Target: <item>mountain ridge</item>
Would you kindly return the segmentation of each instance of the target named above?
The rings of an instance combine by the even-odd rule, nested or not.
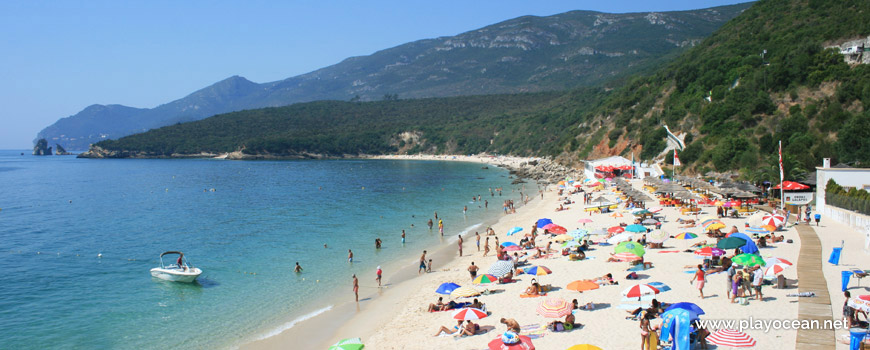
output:
[[[258,84],[238,76],[228,78],[176,100],[148,109],[122,110],[118,108],[83,118],[77,114],[63,119],[41,131],[37,136],[63,145],[68,149],[84,149],[90,143],[176,123],[197,120],[217,114],[253,108],[273,107],[318,100],[351,100],[373,101],[397,94],[402,98],[418,98],[562,90],[605,83],[641,71],[698,42],[749,6],[745,3],[698,10],[612,14],[589,11],[572,11],[549,16],[523,16],[455,35],[418,40],[377,51],[369,55],[349,57],[336,64],[277,81]],[[127,120],[132,127],[126,129],[113,120]]]

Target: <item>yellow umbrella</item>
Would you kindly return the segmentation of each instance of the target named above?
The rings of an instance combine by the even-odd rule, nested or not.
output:
[[[707,232],[708,231],[711,231],[717,229],[722,229],[726,227],[726,225],[722,223],[714,223],[706,227]]]
[[[452,298],[468,297],[477,296],[481,294],[482,293],[473,288],[469,287],[461,287],[456,289],[450,294]]]
[[[558,242],[561,242],[573,240],[575,238],[572,236],[567,234],[563,234],[555,237],[551,240]]]
[[[579,345],[574,345],[566,349],[567,350],[602,350],[602,348],[593,345],[587,344],[577,344]]]

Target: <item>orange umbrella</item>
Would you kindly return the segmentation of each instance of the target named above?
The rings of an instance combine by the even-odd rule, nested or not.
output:
[[[615,212],[610,215],[612,217],[623,217],[623,214],[622,214],[618,212]]]
[[[592,281],[584,280],[578,280],[572,282],[568,284],[566,288],[570,290],[573,290],[581,292],[601,288],[598,284]]]
[[[764,226],[760,226],[770,232],[774,232],[778,229],[774,226],[770,225],[762,225]]]

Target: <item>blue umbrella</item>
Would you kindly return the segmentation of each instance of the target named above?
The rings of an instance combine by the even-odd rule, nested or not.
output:
[[[503,247],[513,246],[517,246],[518,244],[511,242],[504,242],[500,244]]]
[[[727,237],[735,237],[740,238],[746,240],[746,245],[739,247],[743,253],[754,254],[758,254],[759,250],[754,241],[750,237],[743,233],[737,232],[739,233],[733,233]]]
[[[510,236],[519,232],[523,230],[523,228],[519,227],[513,227],[508,231],[507,236]]]
[[[690,312],[693,318],[698,318],[699,314],[700,316],[706,313],[697,305],[693,303],[687,302],[679,302],[681,303],[676,303],[667,308],[665,312],[677,309],[682,309],[686,310]]]
[[[551,219],[546,218],[542,218],[537,221],[537,223],[536,227],[541,228],[546,225],[549,224],[553,223]]]
[[[442,283],[435,292],[441,294],[446,294],[448,295],[452,293],[455,289],[460,288],[460,286],[454,283]]]
[[[663,292],[671,290],[671,288],[665,284],[661,282],[651,282],[647,284],[649,285],[656,288],[657,289],[661,292]]]
[[[569,232],[566,234],[570,235],[576,239],[582,238],[588,234],[588,231],[584,229],[576,229],[574,230]]]
[[[633,232],[637,233],[642,232],[646,232],[647,228],[642,225],[637,224],[633,224],[625,227],[625,231]]]
[[[683,309],[675,309],[664,312],[661,316],[662,320],[661,336],[663,339],[673,338],[673,349],[688,349],[690,344],[689,341],[689,336],[691,332],[691,323],[694,319],[690,311]]]

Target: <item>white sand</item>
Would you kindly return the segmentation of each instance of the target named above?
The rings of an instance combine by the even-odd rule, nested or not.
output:
[[[659,253],[655,250],[648,250],[645,259],[655,265],[652,269],[640,272],[642,279],[638,281],[624,280],[628,263],[606,263],[611,247],[599,247],[588,253],[592,260],[572,262],[558,254],[549,259],[529,261],[551,268],[553,274],[536,278],[539,282],[563,288],[572,280],[595,278],[611,271],[619,282],[619,286],[604,286],[599,289],[582,293],[563,289],[549,293],[569,301],[575,298],[582,303],[593,302],[604,307],[593,311],[580,311],[576,321],[586,326],[567,333],[548,333],[532,342],[540,349],[563,349],[575,344],[589,343],[607,349],[637,348],[640,342],[639,322],[625,319],[626,311],[619,308],[622,291],[634,284],[656,281],[665,283],[673,289],[659,295],[658,300],[668,302],[695,302],[707,312],[703,319],[739,319],[751,317],[758,319],[797,319],[797,298],[788,298],[785,294],[797,292],[796,288],[780,290],[764,286],[765,301],[751,301],[748,306],[733,304],[725,298],[726,278],[721,274],[709,276],[704,299],[700,299],[698,292],[689,282],[693,274],[684,273],[683,265],[697,265],[701,260],[688,253]],[[343,327],[336,338],[361,337],[370,349],[486,349],[489,342],[506,329],[498,322],[501,317],[514,318],[522,325],[545,324],[550,321],[536,314],[535,309],[542,298],[519,298],[522,291],[529,286],[532,276],[520,275],[518,283],[490,286],[489,289],[504,289],[501,293],[480,297],[492,315],[477,322],[494,329],[486,334],[462,338],[432,336],[441,325],[450,327],[455,324],[450,312],[428,313],[424,308],[435,301],[439,295],[433,292],[442,282],[455,282],[461,285],[471,285],[466,268],[473,261],[485,271],[497,259],[492,255],[485,257],[475,249],[473,239],[468,239],[465,246],[466,256],[454,260],[444,270],[427,274],[400,287],[402,295],[379,307],[376,313],[390,315],[360,328]],[[570,230],[583,226],[576,221],[581,218],[591,218],[595,221],[586,228],[604,228],[631,221],[633,217],[626,212],[624,218],[613,218],[605,214],[589,215],[583,212],[583,204],[573,204],[567,211],[555,212],[558,202],[556,192],[545,193],[545,198],[520,209],[517,214],[506,216],[493,227],[501,241],[518,241],[522,236],[505,237],[510,227],[521,226],[527,233],[537,219],[547,217]],[[746,330],[759,343],[757,348],[769,349],[781,346],[792,348],[796,338],[795,330]],[[770,249],[762,249],[762,255],[781,257],[796,263],[800,242],[794,229],[789,229],[784,236],[794,240],[793,244],[781,243]],[[663,213],[667,220],[662,229],[672,235],[687,231],[701,234],[701,228],[678,229],[676,209],[666,207]],[[685,241],[667,240],[664,250],[683,250],[705,238],[702,234],[698,239]],[[744,219],[722,219],[726,224],[743,227]],[[792,268],[784,273],[791,280],[796,279],[796,270]],[[370,320],[377,319],[362,312],[358,317]],[[539,237],[538,246],[545,246],[548,239]],[[572,199],[582,202],[582,196],[576,194]],[[714,208],[705,208],[705,216]],[[604,193],[616,197],[607,189]],[[648,207],[656,205],[648,202]]]

